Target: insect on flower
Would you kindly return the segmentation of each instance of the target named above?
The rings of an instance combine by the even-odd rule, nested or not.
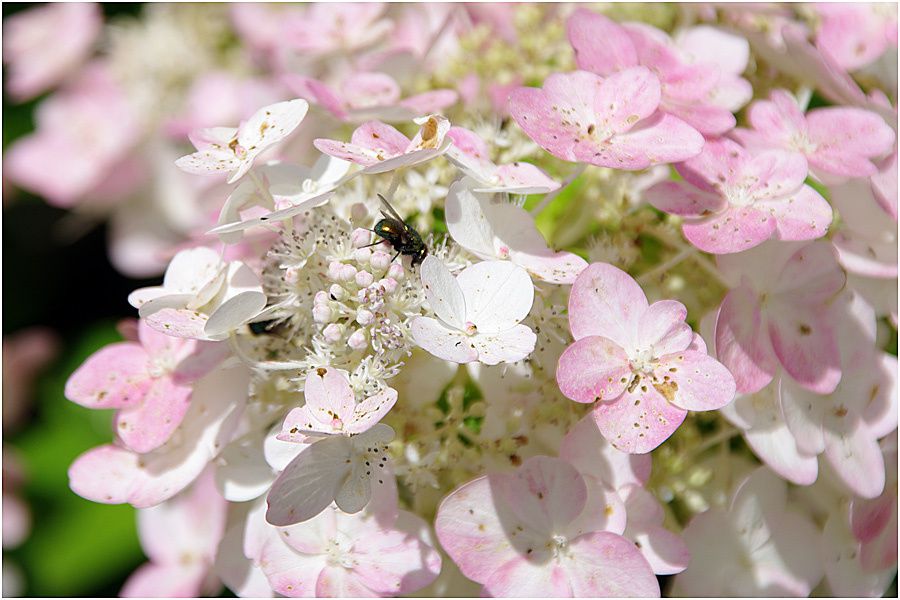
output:
[[[428,248],[418,232],[411,226],[404,221],[383,196],[378,195],[386,210],[381,211],[384,218],[377,222],[372,232],[384,239],[369,245],[370,247],[387,241],[397,253],[392,260],[397,258],[400,254],[412,257],[411,265],[415,266],[421,263],[428,254]]]

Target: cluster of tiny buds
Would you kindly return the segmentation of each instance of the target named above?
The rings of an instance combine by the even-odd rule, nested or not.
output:
[[[322,334],[326,342],[333,344],[344,342],[353,350],[362,350],[367,347],[371,338],[378,338],[379,342],[393,348],[402,347],[403,332],[396,323],[392,323],[385,306],[385,296],[395,293],[406,274],[402,264],[392,261],[390,254],[381,250],[364,247],[370,242],[371,232],[357,228],[351,235],[351,242],[354,248],[351,258],[352,264],[334,259],[328,264],[326,276],[332,282],[327,291],[321,290],[315,294],[313,305],[313,320],[323,326]]]

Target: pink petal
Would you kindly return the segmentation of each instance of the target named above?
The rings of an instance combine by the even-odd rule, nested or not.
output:
[[[726,254],[740,252],[755,247],[772,237],[777,227],[776,220],[768,212],[752,207],[731,207],[720,213],[702,220],[685,222],[682,228],[685,238],[702,251],[716,254]]]
[[[705,354],[688,350],[679,353],[662,356],[654,373],[654,380],[652,384],[668,401],[683,409],[697,411],[718,409],[733,401],[735,393],[735,384],[733,376],[722,364]]]
[[[181,423],[188,409],[193,391],[191,387],[177,385],[168,377],[160,377],[153,380],[147,391],[141,404],[124,408],[115,415],[115,430],[120,440],[130,449],[139,453],[147,453],[163,445],[171,436]]]
[[[511,164],[499,166],[495,172],[505,188],[509,188],[511,192],[526,194],[549,192],[559,188],[560,184],[535,165],[524,162],[516,162]]]
[[[397,391],[391,388],[387,388],[382,391],[367,398],[355,405],[353,419],[349,426],[345,427],[345,431],[350,434],[356,434],[364,432],[380,421],[390,410],[396,402],[398,395]]]
[[[282,81],[292,92],[303,98],[324,108],[333,114],[337,119],[346,120],[348,116],[344,103],[332,89],[324,83],[315,79],[298,75],[294,73],[287,73],[282,76]]]
[[[525,557],[517,557],[504,564],[499,568],[493,571],[485,582],[483,593],[492,597],[572,597],[572,592],[564,568],[553,561],[549,561],[543,564],[532,561]]]
[[[435,531],[441,545],[466,577],[478,582],[484,582],[505,563],[518,557],[520,553],[506,533],[506,522],[498,514],[500,506],[488,478],[483,476],[461,486],[445,498],[440,504],[435,521]]]
[[[111,344],[101,349],[88,358],[70,377],[66,384],[65,395],[68,399],[85,407],[102,409],[126,407],[141,402],[151,384],[151,379],[148,372],[149,358],[146,351],[138,344],[129,342]]]
[[[824,198],[810,186],[804,184],[798,192],[787,198],[759,201],[753,206],[762,211],[767,211],[772,217],[775,223],[775,233],[777,239],[790,241],[803,241],[821,238],[825,235],[832,221],[833,213],[832,208]]]
[[[338,429],[352,421],[356,403],[355,396],[345,372],[339,369],[323,367],[310,372],[306,379],[304,389],[304,396],[311,415],[323,424],[331,424],[336,420]]]
[[[279,592],[287,595],[296,594],[300,597],[345,598],[356,597],[378,597],[375,591],[368,588],[353,572],[338,565],[331,565],[327,561],[317,576],[314,593],[310,593],[300,586],[290,586],[282,585]],[[300,578],[302,572],[297,574]]]
[[[872,190],[876,199],[885,210],[896,221],[898,218],[898,182],[897,145],[895,144],[892,154],[878,164],[879,172],[871,177]]]
[[[662,575],[668,575],[682,572],[686,569],[690,561],[690,552],[680,536],[660,526],[650,526],[634,534],[632,539],[655,574]]]
[[[684,420],[688,412],[671,404],[646,381],[642,380],[637,382],[632,392],[627,391],[616,400],[599,402],[591,413],[604,437],[618,450],[632,454],[644,454],[654,449],[671,436]]]
[[[770,140],[782,142],[786,146],[793,138],[807,136],[807,124],[806,119],[792,96],[784,90],[774,90],[770,95],[771,101],[757,101],[748,109],[748,118],[754,129]]]
[[[564,565],[574,597],[660,597],[660,591],[658,582],[648,562],[634,544],[622,536],[607,532],[598,532],[576,538],[569,546],[570,554]]]
[[[371,166],[379,163],[379,157],[378,153],[370,149],[336,140],[324,139],[314,139],[313,146],[323,153],[333,157],[359,164],[365,167]],[[387,157],[382,154],[382,160]]]
[[[560,391],[567,397],[578,402],[587,403],[616,399],[623,393],[631,378],[631,369],[626,352],[617,344],[606,338],[598,336],[589,336],[580,339],[568,347],[560,357],[556,375]]]
[[[731,140],[726,138],[707,140],[699,154],[676,166],[677,170],[687,182],[701,190],[718,195],[722,195],[724,185],[732,185],[737,183],[737,177],[744,164],[751,160],[749,153],[743,147]]]
[[[164,308],[146,316],[144,320],[148,326],[164,334],[182,338],[205,339],[206,335],[204,329],[209,319],[207,315],[193,310],[185,309]]]
[[[881,116],[869,111],[850,107],[827,107],[811,111],[807,116],[809,127],[809,137],[816,147],[812,154],[808,155],[811,167],[833,174],[850,177],[870,176],[877,173],[877,168],[869,159],[886,155],[891,152],[896,136]]]
[[[633,67],[612,74],[602,81],[596,93],[594,110],[598,126],[605,131],[618,134],[630,130],[641,120],[651,116],[658,108],[660,97],[660,86],[658,78],[648,69],[643,67]]]
[[[706,213],[717,213],[724,209],[726,205],[725,200],[719,195],[706,192],[684,182],[667,181],[656,184],[645,192],[645,199],[656,208],[667,213],[681,216],[698,217]]]
[[[587,499],[587,489],[584,479],[572,465],[560,459],[546,456],[536,456],[526,460],[521,467],[511,474],[499,473],[491,476],[492,489],[497,495],[497,499],[504,503],[531,530],[551,537],[577,518],[583,512]]]
[[[793,306],[780,303],[777,310],[769,311],[769,319],[767,328],[775,355],[788,374],[803,387],[820,394],[830,394],[837,386],[841,378],[841,370],[840,357],[833,328],[829,323],[827,314],[820,310],[816,311],[807,306]]]
[[[589,154],[594,147],[591,141],[595,126],[595,100],[603,79],[592,73],[577,71],[569,74],[552,74],[545,80],[543,89],[523,87],[511,91],[509,99],[509,112],[525,133],[550,153],[564,160],[575,162],[581,160],[585,153]],[[582,151],[579,146],[586,146],[588,150]]]
[[[606,75],[621,69],[638,65],[637,54],[629,35],[623,28],[608,18],[595,12],[580,7],[569,18],[566,23],[568,38],[574,50],[577,64],[579,68],[602,75]]]
[[[685,350],[691,344],[694,335],[689,325],[686,324],[687,310],[685,306],[676,300],[662,300],[651,304],[640,318],[637,337],[637,348],[652,348],[654,356],[658,356]]]
[[[732,290],[727,294],[719,310],[716,326],[716,355],[734,376],[737,391],[741,393],[753,393],[765,387],[772,379],[777,368],[777,364],[770,344],[757,297],[750,289],[743,286]]]
[[[693,102],[678,103],[664,100],[660,109],[680,119],[704,135],[711,136],[723,135],[734,128],[736,124],[736,120],[730,109],[709,103]]]
[[[897,498],[895,493],[888,491],[875,500],[854,499],[851,508],[851,526],[855,537],[862,542],[860,561],[865,569],[872,571],[890,568],[897,560]]]
[[[436,89],[406,98],[399,103],[400,106],[407,108],[413,111],[417,117],[439,112],[453,105],[457,102],[459,95],[456,91],[448,89]]]
[[[559,252],[546,254],[535,252],[536,253],[511,250],[510,257],[513,261],[524,268],[535,277],[545,282],[559,284],[572,284],[580,273],[587,267],[587,262],[576,254],[565,252]]]
[[[201,595],[203,584],[207,574],[205,564],[198,562],[189,563],[183,566],[178,564],[168,565],[160,565],[149,562],[144,564],[131,574],[119,594],[120,597],[129,598],[151,597],[158,598],[174,598],[197,597]]]
[[[630,170],[639,170],[658,164],[684,161],[699,154],[704,144],[703,136],[688,124],[674,116],[658,112],[653,116],[642,121],[626,133],[617,135],[607,141],[607,144],[595,151],[589,162],[595,165]]]
[[[603,263],[593,263],[578,276],[572,288],[568,303],[569,323],[573,337],[577,340],[587,336],[596,335],[606,337],[624,348],[632,347],[640,317],[649,305],[644,292],[634,279],[623,271],[611,265]]]
[[[821,241],[804,245],[790,256],[789,260],[785,262],[778,279],[774,292],[785,298],[788,304],[814,306],[823,304],[831,300],[845,285],[846,277],[838,264],[835,250],[831,244],[825,241]]]
[[[613,489],[617,489],[628,484],[645,484],[649,478],[651,467],[651,456],[627,454],[612,447],[601,434],[594,419],[589,415],[585,415],[565,436],[560,446],[559,456],[574,465],[582,474],[592,477]]]
[[[808,175],[807,160],[800,153],[777,150],[766,150],[749,157],[741,165],[738,172],[738,180],[754,200],[759,201],[785,196],[799,189]]]
[[[871,434],[860,418],[851,411],[845,409],[839,413],[836,412],[826,416],[825,439],[825,449],[824,456],[842,483],[854,494],[863,498],[876,498],[883,492],[885,484],[885,472],[883,456],[877,441]]]

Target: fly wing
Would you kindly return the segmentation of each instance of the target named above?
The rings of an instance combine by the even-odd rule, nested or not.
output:
[[[385,214],[383,210],[382,213],[386,218],[392,218],[397,220],[402,223],[404,223],[403,219],[393,208],[384,197],[383,195],[379,194],[377,194],[383,205],[387,210],[389,214]]]

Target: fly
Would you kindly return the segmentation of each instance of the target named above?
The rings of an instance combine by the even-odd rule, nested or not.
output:
[[[419,233],[411,226],[405,222],[382,195],[377,194],[385,208],[381,212],[383,218],[376,223],[372,231],[384,240],[369,245],[373,246],[387,241],[397,253],[392,260],[402,255],[411,257],[411,265],[416,266],[424,260],[428,253],[428,248]]]

